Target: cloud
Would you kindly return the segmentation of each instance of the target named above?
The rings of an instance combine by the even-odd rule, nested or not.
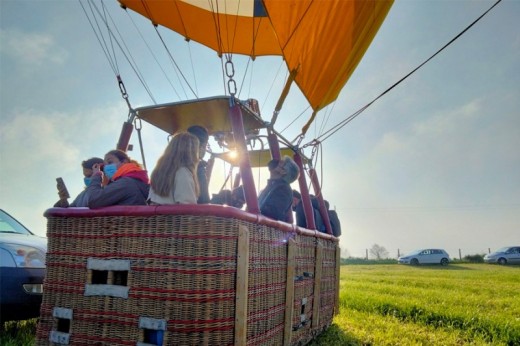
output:
[[[19,110],[5,115],[5,120],[0,130],[0,155],[2,166],[0,173],[1,188],[0,205],[8,211],[16,210],[19,218],[31,229],[40,234],[45,230],[43,212],[57,201],[55,177],[63,177],[73,199],[83,189],[81,161],[92,156],[102,156],[108,151],[114,148],[117,141],[122,123],[126,118],[121,118],[122,111],[120,107],[107,106],[86,111],[56,112],[44,112],[34,109]]]
[[[54,64],[62,64],[67,60],[68,54],[66,50],[58,46],[52,36],[48,34],[36,33],[28,33],[17,30],[0,30],[0,53],[4,54],[14,61],[27,67],[27,66],[40,67],[44,66],[49,63]]]

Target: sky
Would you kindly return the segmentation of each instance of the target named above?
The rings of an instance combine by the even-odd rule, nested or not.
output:
[[[452,257],[491,252],[505,245],[520,245],[520,44],[520,0],[504,0],[480,21],[445,50],[328,139],[323,141],[317,168],[325,197],[338,212],[344,233],[339,240],[343,256],[363,257],[374,244],[386,247],[390,258],[420,248],[445,248]],[[224,95],[220,61],[214,52],[163,28],[158,28],[168,48],[164,49],[151,25],[135,14],[123,12],[115,1],[103,1],[151,92],[152,99],[122,54],[115,47],[116,57],[110,61],[103,51],[78,1],[0,0],[0,206],[37,234],[46,235],[45,211],[57,201],[55,177],[62,177],[74,198],[83,188],[81,160],[104,154],[115,147],[122,125],[129,112],[114,75],[120,73],[133,108],[195,98],[174,70],[168,52],[172,55],[198,97]],[[432,55],[493,5],[496,1],[442,0],[396,0],[374,40],[335,103],[321,111],[303,142],[308,142],[366,105]],[[259,58],[247,65],[247,59],[238,56],[234,58],[240,99],[254,98],[259,101],[263,118],[269,121],[286,75],[284,63],[277,57]],[[293,87],[279,117],[276,128],[287,138],[294,139],[310,115],[306,102],[297,89]],[[143,122],[142,132],[147,169],[151,171],[167,143],[167,134]],[[215,194],[221,188],[227,167],[217,167],[209,190]],[[135,131],[131,141],[134,146],[130,156],[142,162]],[[264,186],[268,176],[264,171],[254,173],[258,190]],[[210,142],[213,152],[221,150],[215,142]]]

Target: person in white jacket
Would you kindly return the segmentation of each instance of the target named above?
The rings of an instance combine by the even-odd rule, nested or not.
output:
[[[187,132],[182,132],[175,135],[171,140],[162,155],[158,160],[156,166],[151,175],[151,182],[148,203],[152,205],[175,204],[196,204],[200,191],[197,176],[197,167],[199,160],[199,141],[197,137]]]

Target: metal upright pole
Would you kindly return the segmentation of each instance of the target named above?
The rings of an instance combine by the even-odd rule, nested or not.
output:
[[[229,114],[234,136],[235,143],[237,144],[237,149],[239,157],[239,161],[240,175],[242,179],[244,188],[244,193],[248,212],[255,213],[259,213],[259,209],[258,200],[249,157],[245,140],[245,133],[241,109],[239,104],[236,102],[230,106]]]

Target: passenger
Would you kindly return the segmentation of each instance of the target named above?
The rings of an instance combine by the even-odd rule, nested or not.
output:
[[[66,196],[62,196],[60,190],[60,200],[53,207],[60,207],[64,208],[71,207],[88,207],[88,199],[87,188],[91,182],[91,177],[93,173],[92,169],[94,164],[101,164],[104,162],[102,158],[94,157],[87,160],[85,160],[81,163],[83,171],[85,188],[74,200],[69,206],[69,204]]]
[[[287,215],[292,205],[293,195],[290,185],[293,182],[299,177],[299,167],[290,157],[286,156],[280,160],[274,159],[269,162],[268,166],[270,173],[270,178],[265,189],[259,194],[259,202],[260,212],[264,215],[277,220],[287,221]]]
[[[242,185],[240,185],[232,190],[231,201],[231,206],[241,209],[244,205],[246,203],[244,189]]]
[[[198,198],[197,203],[201,204],[205,204],[210,203],[207,174],[206,170],[207,168],[207,162],[203,160],[205,154],[209,136],[207,129],[201,126],[197,125],[193,125],[187,129],[188,132],[194,135],[198,138],[200,147],[199,152],[199,158],[200,160],[197,167],[197,176],[200,193]]]
[[[295,213],[296,219],[296,224],[301,227],[306,227],[306,221],[304,211],[303,204],[301,201],[302,198],[300,193],[296,190],[293,190],[293,198],[292,209]]]
[[[100,164],[93,164],[93,172],[90,185],[86,188],[86,193],[90,195],[88,205],[91,208],[96,208],[117,205],[146,205],[146,201],[149,191],[149,179],[146,171],[135,161],[130,159],[128,155],[123,151],[119,150],[112,150],[107,153],[104,158],[104,169],[102,173]],[[108,182],[106,186],[102,186],[103,172]]]
[[[232,206],[236,208],[241,209],[245,203],[245,200],[243,186],[238,186],[231,191],[227,189],[221,190],[218,194],[214,194],[210,202],[210,203],[214,204],[218,204]]]
[[[222,189],[219,193],[215,194],[213,194],[211,199],[210,202],[212,204],[226,205],[230,205],[232,198],[232,194],[231,190],[227,189]]]
[[[327,233],[325,223],[321,215],[319,208],[319,201],[314,195],[310,195],[310,199],[314,217],[316,228],[318,231]],[[296,192],[300,198],[296,197],[298,201],[296,204],[293,202],[293,211],[295,211],[296,217],[296,224],[301,227],[307,228],[307,222],[305,216],[303,204],[301,201],[301,196],[298,191],[293,190],[293,200],[295,199],[295,194]],[[324,202],[328,205],[327,201]]]
[[[301,194],[297,191],[293,189],[293,202],[292,209],[296,215],[296,223],[298,226],[306,228],[307,224],[304,212],[303,203],[301,203]],[[312,208],[314,215],[316,227],[319,232],[327,233],[325,222],[321,215],[319,208],[319,203],[318,199],[314,196],[310,194]],[[336,211],[330,209],[330,205],[328,201],[324,199],[325,207],[327,210],[331,227],[332,232],[334,236],[339,237],[341,234],[341,224],[338,216]]]
[[[196,176],[197,166],[199,162],[199,141],[196,136],[186,132],[177,134],[173,137],[162,155],[159,159],[151,176],[151,186],[148,200],[150,204],[158,205],[167,204],[196,204],[199,193],[199,184]]]

